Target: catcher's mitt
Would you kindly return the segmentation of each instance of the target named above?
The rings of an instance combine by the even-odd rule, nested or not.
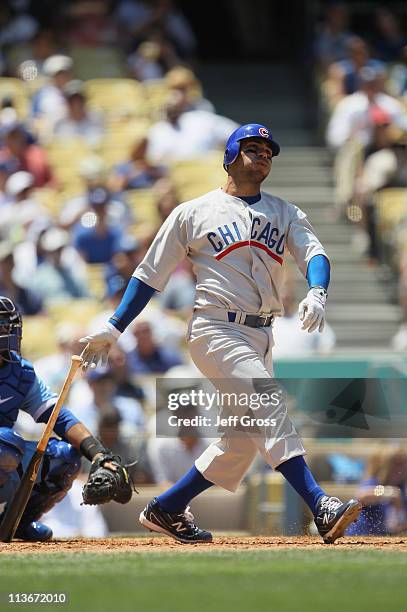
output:
[[[107,453],[93,460],[87,481],[84,486],[82,494],[83,498],[83,503],[87,505],[98,505],[106,503],[112,500],[122,504],[128,503],[131,499],[133,490],[136,491],[132,483],[125,465],[122,464],[120,457]],[[114,470],[105,465],[110,464],[115,468]]]

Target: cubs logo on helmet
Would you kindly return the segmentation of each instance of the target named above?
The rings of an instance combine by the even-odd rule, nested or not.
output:
[[[230,136],[227,142],[224,157],[224,161],[223,165],[225,169],[236,160],[240,150],[240,141],[250,138],[261,138],[265,140],[270,144],[272,151],[274,157],[278,155],[280,151],[280,145],[273,138],[271,131],[266,126],[259,124],[246,124],[236,129]]]

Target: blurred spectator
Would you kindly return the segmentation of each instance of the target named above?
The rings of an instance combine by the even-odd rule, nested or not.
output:
[[[190,26],[187,20],[179,9],[169,0],[152,0],[148,1],[130,0],[120,0],[116,9],[116,17],[123,33],[130,40],[134,40],[139,43],[153,31],[160,31],[174,44],[179,54],[185,58],[191,58],[195,51],[197,43],[195,35]]]
[[[407,94],[407,44],[402,49],[397,63],[394,64],[389,73],[388,88],[389,93],[397,97],[405,97]]]
[[[0,244],[0,294],[10,298],[17,306],[22,315],[34,315],[40,313],[43,308],[41,296],[27,288],[20,285],[15,281],[13,276],[14,266],[13,246],[10,243],[2,242]]]
[[[114,377],[117,387],[117,395],[128,398],[135,399],[141,402],[145,399],[145,396],[143,388],[137,381],[135,377],[130,374],[126,354],[120,346],[116,345],[109,354],[109,365]]]
[[[371,144],[375,127],[379,123],[386,123],[391,124],[405,131],[407,130],[407,111],[399,101],[381,91],[381,76],[369,68],[365,68],[360,72],[361,86],[360,91],[345,97],[335,108],[327,127],[326,137],[327,143],[332,149],[336,150],[335,169],[336,192],[335,200],[338,210],[343,209],[349,202],[354,193],[356,173],[359,166],[363,148]]]
[[[67,83],[73,79],[73,61],[69,56],[61,55],[52,55],[45,60],[43,66],[44,75],[49,78],[50,82],[35,93],[32,100],[32,113],[37,122],[38,127],[42,131],[52,130],[53,125],[67,114],[67,109],[66,99],[63,93],[63,89]]]
[[[136,340],[137,344],[135,348],[127,354],[129,367],[130,371],[134,374],[157,374],[166,372],[170,367],[183,364],[183,359],[180,352],[165,345],[158,344],[153,335],[153,330],[151,324],[146,320],[139,317],[134,322],[131,327],[132,332]]]
[[[381,91],[381,76],[369,68],[364,68],[360,75],[361,81],[360,91],[345,97],[335,108],[327,128],[327,144],[336,150],[352,138],[359,142],[364,147],[371,143],[374,126],[379,118],[386,117],[390,123],[395,125],[403,130],[407,130],[407,112],[399,101]]]
[[[154,482],[164,489],[170,486],[176,482],[187,472],[190,467],[208,446],[208,439],[202,438],[197,427],[191,426],[183,426],[179,428],[176,438],[161,438],[151,437],[147,443],[147,452],[152,471]],[[197,415],[194,409],[186,407],[182,411],[182,418],[192,418]]]
[[[71,139],[82,139],[90,146],[94,146],[100,143],[104,135],[104,127],[102,117],[99,113],[88,111],[86,107],[86,98],[82,81],[77,80],[73,80],[64,85],[63,92],[67,105],[67,111],[66,116],[55,123],[53,131],[55,139],[59,139],[65,141]]]
[[[201,156],[223,147],[230,133],[237,128],[237,124],[231,120],[213,113],[201,110],[188,110],[189,102],[186,94],[179,91],[171,93],[167,100],[165,110],[165,117],[153,125],[149,131],[147,157],[157,164],[164,164],[174,160],[190,159]]]
[[[374,33],[372,39],[372,46],[380,59],[387,63],[391,63],[395,62],[399,59],[402,48],[407,44],[407,36],[402,30],[399,19],[387,8],[381,7],[376,12]]]
[[[214,112],[215,110],[213,104],[208,100],[203,97],[202,88],[201,84],[192,70],[184,66],[177,66],[168,71],[165,77],[165,84],[170,91],[180,92],[181,94],[185,95],[188,101],[188,110],[202,110],[210,112]]]
[[[163,166],[155,165],[148,160],[146,156],[148,141],[146,136],[142,136],[135,141],[131,151],[129,160],[115,166],[108,181],[108,185],[112,192],[120,192],[128,189],[149,188],[160,178],[167,172]]]
[[[142,438],[124,438],[121,429],[122,419],[118,410],[112,407],[101,411],[98,422],[98,436],[106,448],[112,451],[113,455],[119,455],[123,462],[129,466],[128,470],[131,480],[135,483],[151,483],[151,476]]]
[[[327,79],[324,85],[324,91],[329,103],[330,107],[334,107],[344,96],[350,95],[358,91],[361,87],[361,81],[360,74],[362,69],[366,68],[370,68],[375,71],[377,75],[377,79],[381,78],[380,84],[380,89],[383,88],[386,71],[384,63],[376,59],[371,58],[369,52],[367,44],[362,38],[354,37],[348,43],[348,58],[334,63],[330,67],[328,71]]]
[[[161,223],[163,223],[175,207],[179,205],[180,201],[178,195],[177,190],[171,179],[167,178],[164,178],[158,181],[154,187],[154,192],[157,196],[156,204]]]
[[[102,159],[96,155],[93,155],[85,158],[80,162],[78,172],[83,180],[83,193],[72,198],[65,202],[59,217],[59,225],[65,229],[69,229],[80,220],[83,215],[91,210],[90,200],[95,190],[100,188],[106,189],[106,168]],[[109,199],[108,208],[107,212],[109,221],[112,225],[120,225],[125,226],[132,222],[132,218],[128,208],[123,201],[113,197]]]
[[[162,79],[169,68],[179,63],[179,59],[172,45],[164,37],[159,31],[156,31],[138,46],[137,50],[128,57],[128,66],[133,77],[139,81],[145,81]]]
[[[5,184],[5,192],[7,196],[7,203],[3,204],[1,209],[0,226],[0,233],[5,237],[17,242],[24,240],[31,231],[35,231],[35,227],[42,225],[48,218],[47,212],[33,196],[33,191],[34,177],[28,172],[20,171],[9,176]]]
[[[70,396],[70,406],[78,418],[88,427],[97,430],[100,415],[105,411],[118,410],[121,418],[120,434],[126,439],[136,434],[142,434],[144,427],[144,414],[140,402],[135,399],[118,395],[116,383],[112,369],[104,367],[100,367],[87,373],[86,379],[78,380],[76,384],[72,389]]]
[[[34,17],[28,12],[29,4],[28,0],[20,0],[20,2],[2,2],[0,8],[0,48],[24,43],[28,41],[34,36],[38,29],[38,23]]]
[[[380,454],[375,454],[370,458],[365,477],[360,485],[360,489],[357,495],[364,507],[358,520],[349,527],[346,533],[348,535],[382,535],[399,533],[407,529],[407,493],[406,489],[407,467],[407,456],[404,450],[398,449],[387,456]]]
[[[371,263],[379,261],[379,245],[376,228],[375,202],[374,195],[381,189],[391,187],[407,187],[407,143],[396,137],[388,122],[388,118],[384,115],[378,118],[374,129],[372,143],[365,150],[360,172],[356,182],[354,203],[361,207],[366,229],[369,239],[369,247],[368,252]]]
[[[273,325],[273,337],[274,341],[273,352],[273,358],[278,360],[280,358],[289,358],[315,354],[329,354],[335,348],[336,338],[333,330],[325,321],[325,326],[322,333],[314,334],[310,334],[306,331],[302,330],[297,311],[298,303],[295,297],[294,285],[292,280],[287,279],[284,288],[284,293],[282,297],[284,312],[284,316],[275,318]]]
[[[94,0],[89,2],[88,0],[70,0],[70,2],[66,2],[64,8],[64,24],[66,27],[65,34],[70,46],[83,46],[96,47],[113,43],[117,44],[118,40],[116,24],[111,14],[111,8],[112,2],[109,0]]]
[[[118,245],[123,236],[122,230],[116,225],[109,224],[108,213],[108,208],[110,200],[110,194],[107,190],[100,187],[93,190],[88,194],[88,199],[91,211],[83,215],[80,223],[75,227],[74,232],[73,244],[87,263],[109,263],[117,249]]]
[[[75,268],[65,264],[63,258],[63,251],[70,243],[70,237],[67,232],[59,228],[52,227],[43,234],[41,241],[41,245],[45,255],[44,259],[38,266],[36,271],[31,280],[32,284],[31,286],[39,292],[47,306],[51,304],[88,296],[88,292],[83,277],[77,273]]]
[[[4,143],[0,151],[0,164],[6,165],[9,175],[19,171],[26,171],[32,174],[35,187],[51,186],[54,182],[52,171],[45,152],[41,146],[30,141],[30,137],[22,123],[12,123],[3,128]]]
[[[117,292],[122,291],[126,287],[136,268],[142,259],[141,248],[141,243],[131,236],[124,236],[117,246],[116,251],[113,256],[110,264],[106,266],[105,274],[106,292],[109,297],[114,296]]]
[[[44,71],[44,63],[49,57],[55,54],[55,42],[53,32],[50,30],[39,30],[31,41],[31,50],[30,57],[21,63],[18,68],[18,75],[25,81],[31,82],[40,77],[45,77],[47,76]]]
[[[333,2],[327,7],[325,17],[323,22],[320,26],[315,38],[314,47],[315,57],[320,68],[324,72],[333,63],[346,58],[349,42],[355,36],[348,29],[349,16],[347,6],[339,2]]]
[[[84,483],[80,478],[74,480],[71,488],[63,499],[50,511],[44,515],[53,532],[55,538],[73,538],[77,537],[94,538],[105,538],[108,534],[108,528],[99,506],[83,505],[82,490]]]
[[[157,299],[162,307],[167,310],[174,311],[178,314],[185,317],[191,314],[195,299],[196,280],[192,269],[192,265],[189,259],[185,258],[183,262],[179,265],[171,276],[169,281],[164,290],[157,295]]]
[[[55,337],[58,347],[58,352],[42,357],[34,362],[35,370],[40,377],[45,380],[53,391],[59,393],[66,376],[71,360],[71,356],[75,354],[79,354],[82,350],[79,340],[84,336],[85,331],[81,325],[69,320],[69,311],[67,308],[67,320],[61,321],[55,328]]]

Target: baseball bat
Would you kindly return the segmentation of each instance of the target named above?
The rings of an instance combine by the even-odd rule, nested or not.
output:
[[[60,411],[76,373],[82,364],[83,360],[83,352],[81,356],[75,355],[71,357],[71,363],[70,368],[51,414],[49,419],[27,468],[24,473],[17,490],[13,499],[8,505],[7,510],[0,526],[0,542],[10,542],[13,538],[27,504],[39,472],[40,465],[50,437],[54,427]]]

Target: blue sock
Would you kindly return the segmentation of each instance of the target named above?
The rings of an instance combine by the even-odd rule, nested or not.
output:
[[[204,478],[194,465],[188,472],[169,489],[165,492],[157,497],[157,499],[162,509],[167,512],[174,512],[183,511],[191,500],[199,494],[214,485]]]
[[[317,484],[312,474],[303,457],[304,456],[296,456],[282,463],[276,468],[286,479],[297,492],[304,500],[311,510],[314,515],[316,514],[316,507],[318,499],[322,496],[326,494],[322,488]]]

